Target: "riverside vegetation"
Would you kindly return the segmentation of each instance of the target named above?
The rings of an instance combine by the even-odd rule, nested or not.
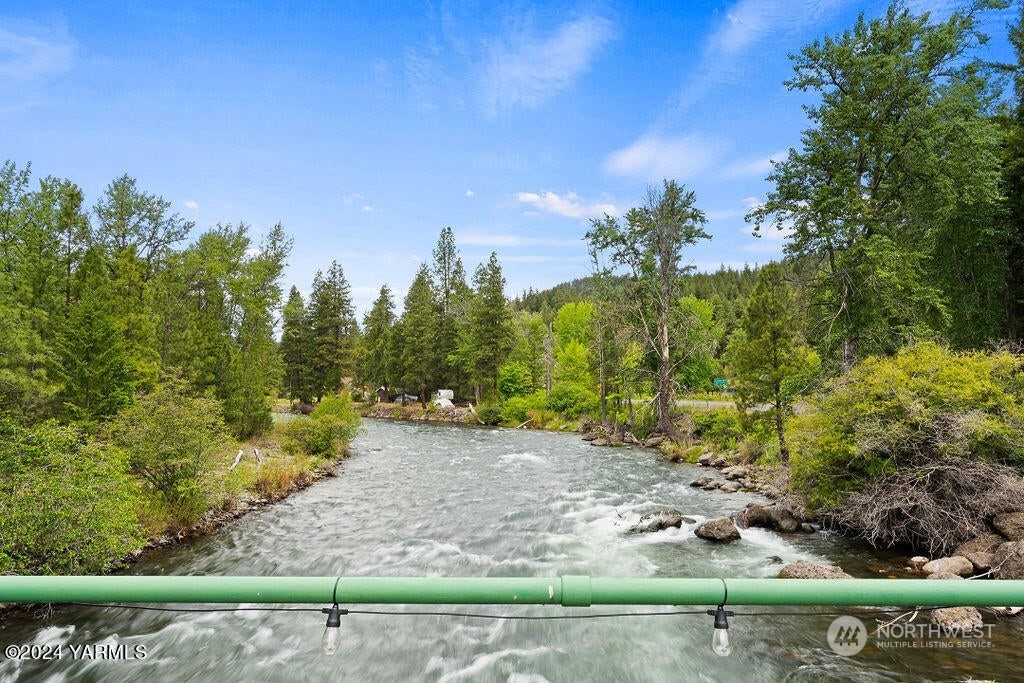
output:
[[[878,18],[863,16],[845,33],[816,41],[794,56],[794,77],[785,84],[808,98],[808,128],[768,177],[775,189],[747,215],[757,234],[783,230],[786,257],[778,264],[705,274],[688,272],[686,249],[711,237],[693,191],[667,179],[623,216],[593,220],[585,236],[593,266],[581,280],[508,299],[497,253],[467,276],[450,226],[442,229],[431,261],[419,267],[399,310],[387,283],[359,322],[342,266],[335,261],[316,275],[307,298],[294,286],[285,299],[280,279],[292,244],[278,224],[256,244],[247,225],[217,225],[185,243],[194,227],[126,175],[113,181],[91,209],[72,181],[46,176],[32,190],[30,169],[8,161],[0,169],[0,391],[4,414],[0,424],[0,572],[99,571],[154,531],[188,524],[250,484],[251,463],[227,470],[236,443],[275,438],[294,458],[335,456],[356,424],[349,400],[371,400],[377,388],[417,395],[424,408],[434,389],[450,389],[486,423],[537,426],[596,420],[608,431],[665,437],[665,450],[681,451],[692,436],[742,453],[745,459],[790,468],[789,492],[833,523],[877,545],[946,550],[1019,503],[1024,459],[1024,376],[1018,341],[1024,326],[1024,34],[1020,21],[1009,29],[1018,62],[993,66],[973,58],[983,17],[1006,2],[974,0],[939,22],[895,2]],[[727,378],[740,409],[682,416],[676,401],[688,391],[711,392],[716,378]],[[275,427],[270,405],[275,395],[315,410],[312,419]]]

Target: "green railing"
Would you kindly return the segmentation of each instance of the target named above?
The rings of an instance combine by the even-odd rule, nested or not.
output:
[[[879,606],[1024,606],[1024,580],[984,580],[970,581],[859,579],[651,578],[593,578],[586,576],[564,576],[556,578],[362,577],[156,576],[0,576],[0,603],[58,603],[83,602],[154,603],[216,603],[427,604],[541,604],[580,607],[594,605],[702,605]]]

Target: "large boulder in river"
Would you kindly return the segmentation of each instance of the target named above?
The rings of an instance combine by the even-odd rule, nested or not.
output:
[[[779,578],[806,579],[835,579],[854,578],[837,566],[800,560],[783,567],[778,574]]]
[[[746,528],[757,527],[763,527],[770,528],[783,533],[793,533],[801,528],[801,520],[788,509],[775,503],[765,507],[751,502],[737,517],[738,522]]]
[[[935,559],[929,562],[921,568],[924,573],[929,575],[938,572],[947,572],[961,576],[970,576],[974,572],[974,567],[970,560],[961,556],[954,556]]]
[[[996,570],[996,578],[1003,579],[1019,580],[1024,579],[1024,542],[1008,542],[999,546],[993,553],[993,566]]]
[[[1005,542],[1005,538],[996,533],[985,533],[966,542],[957,547],[952,554],[955,555],[966,557],[972,553],[981,552],[992,552],[1000,545]]]
[[[681,527],[683,520],[681,512],[677,510],[669,508],[665,508],[653,511],[642,516],[640,520],[630,529],[629,533],[654,533],[669,528],[677,528]]]
[[[1024,541],[1024,512],[1013,512],[998,515],[992,520],[992,525],[998,532],[1011,541]]]
[[[726,542],[740,539],[740,533],[731,519],[727,517],[722,517],[705,521],[694,531],[698,537],[719,542]]]

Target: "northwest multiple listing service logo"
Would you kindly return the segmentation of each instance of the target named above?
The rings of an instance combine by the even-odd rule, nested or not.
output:
[[[858,654],[866,644],[868,636],[867,628],[861,620],[852,616],[841,616],[833,620],[827,632],[828,643],[833,651],[842,656],[852,656]]]
[[[874,646],[880,650],[892,650],[906,648],[936,649],[993,648],[992,624],[980,624],[952,629],[935,623],[900,623],[892,621],[879,626],[873,634]],[[835,653],[842,656],[852,656],[860,653],[867,643],[869,632],[864,622],[854,616],[840,616],[832,621],[827,633],[828,644]]]

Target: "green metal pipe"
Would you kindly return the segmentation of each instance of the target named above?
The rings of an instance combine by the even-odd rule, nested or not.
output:
[[[953,581],[862,579],[649,578],[595,578],[571,575],[556,578],[270,577],[242,576],[0,576],[0,603],[116,602],[121,603],[253,603],[378,604],[546,604],[568,606],[613,605],[718,605],[870,606],[1024,606],[1024,581],[1004,580]]]

